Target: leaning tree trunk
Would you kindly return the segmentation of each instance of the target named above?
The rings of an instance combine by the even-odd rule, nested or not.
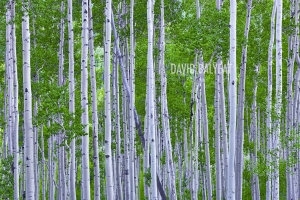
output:
[[[32,123],[32,100],[31,81],[31,77],[30,54],[30,40],[29,19],[28,9],[29,9],[28,1],[24,0],[22,2],[23,7],[22,28],[22,32],[23,54],[23,81],[24,103],[24,127],[26,144],[25,148],[26,158],[26,200],[35,200],[35,182],[36,184],[34,173],[34,157],[33,153],[34,143],[34,139]]]

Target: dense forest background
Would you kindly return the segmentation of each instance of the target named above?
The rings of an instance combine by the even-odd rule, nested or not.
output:
[[[146,0],[81,0],[1,0],[0,5],[0,142],[0,199],[129,199],[254,199],[300,199],[299,125],[300,115],[299,0],[293,0]]]

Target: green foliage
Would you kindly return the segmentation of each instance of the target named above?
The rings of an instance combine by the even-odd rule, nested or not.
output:
[[[0,184],[0,198],[3,199],[13,199],[14,180],[14,177],[12,169],[13,163],[13,156],[8,156],[8,157],[4,159],[0,159],[0,177],[1,175]]]
[[[146,185],[149,187],[151,186],[151,168],[147,168],[147,171],[144,172],[143,176],[145,180]]]

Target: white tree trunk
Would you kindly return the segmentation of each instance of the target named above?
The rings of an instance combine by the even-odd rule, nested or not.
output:
[[[129,164],[130,168],[129,172],[130,184],[130,189],[131,189],[130,193],[131,199],[132,199],[136,198],[135,183],[135,133],[134,114],[135,92],[134,74],[135,66],[135,55],[134,51],[135,47],[134,32],[134,21],[133,17],[134,7],[134,0],[130,0],[130,54],[129,81],[129,85],[131,89],[131,99],[129,103],[129,142],[130,140],[129,149]]]
[[[111,0],[107,0],[106,3],[106,10],[105,14],[106,14],[105,28],[106,32],[105,37],[105,47],[104,68],[105,100],[105,143],[106,171],[106,187],[107,195],[108,199],[114,199],[114,190],[113,192],[114,187],[112,161],[111,138],[111,103],[110,80],[110,63],[111,41],[111,31],[112,5]]]
[[[26,159],[26,199],[31,200],[35,200],[35,183],[36,183],[34,175],[34,154],[33,156],[34,148],[34,139],[32,123],[32,100],[31,81],[31,77],[30,54],[30,40],[29,19],[28,9],[29,9],[28,1],[23,0],[22,3],[23,7],[22,28],[23,53],[23,81],[24,103],[24,123],[25,133],[26,147],[25,145]]]
[[[207,183],[206,181],[208,200],[212,200],[212,187],[211,182],[210,155],[209,147],[208,124],[207,108],[206,93],[205,78],[205,74],[204,72],[200,72],[201,74],[201,90],[202,108],[202,113],[204,136],[205,155],[206,161],[206,175]],[[203,64],[202,60],[202,56],[200,59],[201,59],[200,64]]]
[[[167,167],[168,171],[169,189],[169,198],[173,200],[177,199],[175,170],[174,167],[172,152],[172,147],[170,134],[169,115],[167,101],[167,79],[165,69],[165,64],[164,60],[165,54],[165,34],[164,13],[164,0],[161,0],[161,17],[160,38],[160,58],[159,67],[161,71],[161,105],[162,121],[163,133],[166,147],[166,151]]]
[[[155,83],[154,78],[153,54],[153,12],[154,14],[153,6],[153,2],[152,0],[148,0],[147,5],[147,14],[148,36],[148,47],[147,64],[147,68],[149,75],[149,97],[148,101],[149,119],[149,131],[150,135],[149,135],[151,146],[151,199],[153,200],[157,200],[157,192],[156,181],[157,183],[156,158],[157,155],[156,150],[156,139],[155,118],[154,120],[155,114],[154,100],[155,101],[154,93],[155,95],[154,86]]]
[[[220,66],[220,60],[218,60],[216,68],[215,81],[215,147],[216,175],[216,198],[217,200],[221,200],[222,198],[222,180],[221,176],[220,149],[220,116],[219,109],[220,111],[219,98],[219,92],[220,89],[219,84],[219,80],[220,76],[219,72]]]
[[[271,36],[269,45],[268,50],[268,86],[267,107],[267,132],[266,136],[267,142],[267,160],[266,164],[270,169],[272,168],[271,161],[271,154],[270,152],[272,148],[272,139],[271,135],[272,131],[272,84],[272,72],[273,52],[274,37],[275,31],[275,25],[274,25],[276,9],[277,9],[276,4],[276,0],[274,0],[274,3],[271,18]],[[266,185],[266,200],[271,200],[271,169],[267,174],[268,177]]]
[[[11,43],[12,47],[11,45],[12,52],[11,50],[12,55],[13,73],[13,81],[14,89],[13,87],[14,93],[14,111],[13,109],[14,115],[14,126],[13,130],[14,138],[13,144],[14,160],[14,167],[13,165],[14,173],[14,199],[17,200],[19,199],[19,147],[19,115],[18,104],[19,100],[18,95],[19,90],[18,81],[17,62],[16,47],[16,43],[15,22],[14,24],[15,16],[15,0],[10,0],[11,12],[11,18],[12,22],[11,27]]]
[[[81,118],[81,122],[84,127],[84,132],[86,135],[82,137],[82,193],[82,198],[85,200],[90,200],[90,184],[89,149],[89,125],[88,102],[88,71],[87,67],[88,59],[88,0],[83,0],[82,3],[82,43],[81,66],[81,105],[83,112]]]
[[[280,122],[282,102],[282,10],[283,4],[282,0],[277,0],[277,6],[276,27],[276,90],[275,107],[276,119],[274,125],[274,131],[273,138],[274,144],[273,148],[274,158],[274,175],[273,173],[274,188],[272,188],[272,199],[279,200],[279,170],[280,148],[280,143],[279,139],[280,135]]]
[[[75,91],[74,70],[74,38],[73,29],[72,4],[72,0],[68,0],[68,34],[69,42],[68,40],[69,46],[68,45],[69,55],[69,111],[71,115],[72,113],[74,118],[75,106]],[[70,177],[69,183],[69,187],[70,199],[75,200],[76,200],[76,188],[75,184],[76,180],[75,171],[76,173],[76,168],[75,163],[76,165],[75,156],[75,151],[76,153],[75,146],[75,139],[71,139],[70,152],[70,174],[69,179]],[[70,125],[72,125],[73,121],[70,121]]]
[[[237,83],[236,74],[236,21],[237,9],[236,0],[230,0],[230,57],[230,68],[229,72],[230,76],[228,85],[229,85],[230,112],[228,113],[230,114],[229,121],[230,119],[229,128],[229,157],[227,185],[228,186],[227,191],[227,200],[235,200],[236,191],[235,190],[236,185],[235,184],[235,168],[234,164],[235,160],[235,151],[236,151],[235,147],[236,141],[235,142],[236,136],[236,110],[237,104],[236,85]]]
[[[238,94],[238,108],[237,129],[237,139],[236,144],[237,142],[236,159],[236,199],[241,199],[242,197],[243,174],[244,156],[243,148],[244,140],[244,118],[245,96],[245,91],[246,91],[245,87],[246,73],[247,53],[247,49],[248,35],[250,27],[251,12],[252,6],[252,0],[248,0],[247,8],[246,21],[244,33],[245,44],[243,44],[242,50],[242,54],[240,70],[240,78]]]
[[[92,94],[91,98],[92,102],[92,117],[93,145],[93,153],[94,175],[94,198],[95,200],[100,198],[100,181],[99,160],[98,139],[98,119],[97,98],[97,94],[96,79],[95,66],[94,45],[94,38],[93,23],[92,6],[92,2],[93,1],[89,0],[88,4],[88,8],[89,30],[89,40],[90,62],[90,68],[91,88]]]

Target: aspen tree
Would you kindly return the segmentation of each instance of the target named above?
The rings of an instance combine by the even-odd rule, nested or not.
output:
[[[19,117],[18,104],[19,100],[18,95],[19,90],[18,81],[17,62],[16,47],[16,43],[15,22],[15,0],[10,0],[11,14],[11,49],[12,61],[13,83],[13,90],[14,98],[13,96],[14,101],[13,103],[14,107],[13,109],[14,115],[13,132],[14,136],[13,147],[14,159],[13,163],[14,183],[14,199],[19,199],[19,152]]]
[[[106,2],[105,15],[106,15],[105,28],[106,33],[105,36],[105,41],[104,70],[104,74],[105,106],[105,146],[106,168],[105,166],[106,172],[106,187],[107,195],[108,199],[114,199],[114,194],[113,190],[114,186],[112,167],[112,161],[111,138],[111,103],[110,80],[110,63],[111,41],[111,34],[112,8],[112,4],[111,0],[107,0]]]
[[[58,167],[59,173],[58,178],[59,176],[58,187],[58,192],[59,198],[64,199],[66,198],[66,184],[65,163],[65,158],[64,160],[65,154],[65,150],[64,146],[59,146],[58,151]],[[62,16],[60,26],[60,34],[59,53],[58,51],[59,59],[59,64],[58,83],[59,87],[62,87],[64,83],[63,70],[64,72],[64,50],[63,52],[64,44],[64,16],[63,18],[64,10],[64,3],[62,0],[61,5],[61,14]],[[64,132],[63,131],[59,131],[58,135],[57,133],[58,143],[60,145],[64,144],[63,143]],[[62,124],[62,117],[60,113],[57,120],[59,124]],[[59,108],[60,106],[60,102],[58,102]],[[36,107],[36,103],[35,101],[35,105]]]
[[[134,168],[135,160],[135,133],[134,116],[135,90],[134,76],[135,64],[135,55],[134,51],[135,47],[134,32],[134,0],[130,0],[130,56],[129,77],[129,83],[131,90],[131,99],[129,103],[129,142],[130,140],[129,149],[129,165],[130,167],[129,174],[131,189],[130,193],[131,199],[136,198],[135,183],[134,179],[135,175],[135,166]]]
[[[161,0],[161,11],[160,32],[160,58],[159,67],[161,71],[161,100],[162,104],[161,105],[162,121],[163,131],[165,138],[164,138],[166,146],[166,152],[167,166],[169,186],[169,198],[173,200],[177,200],[176,183],[176,179],[174,166],[172,152],[172,147],[170,134],[169,115],[167,101],[167,83],[164,57],[165,59],[165,33],[164,12],[164,0]]]
[[[267,142],[267,160],[266,165],[271,169],[272,169],[271,162],[271,150],[273,145],[272,144],[272,139],[271,135],[272,131],[272,86],[273,82],[272,79],[272,73],[273,53],[274,40],[275,30],[275,16],[277,8],[276,4],[277,5],[276,1],[278,0],[274,0],[274,1],[271,18],[271,29],[270,40],[268,50],[268,86],[267,107],[267,134],[266,138]],[[271,199],[271,172],[268,172],[267,175],[268,177],[266,185],[266,199],[269,200]]]
[[[115,71],[114,69],[115,74],[115,78],[116,96],[116,126],[116,139],[117,143],[116,156],[116,183],[117,195],[118,199],[122,200],[123,198],[123,194],[121,186],[122,186],[121,179],[121,136],[120,137],[121,132],[120,127],[121,127],[120,120],[120,110],[119,91],[119,81],[118,63],[118,59],[119,58],[115,57]],[[114,53],[116,54],[116,49]]]
[[[219,99],[220,107],[220,118],[222,129],[222,149],[223,153],[224,169],[223,177],[224,181],[223,186],[223,194],[226,194],[226,183],[228,172],[228,135],[226,117],[225,99],[224,84],[224,69],[222,65],[222,63],[220,63],[220,72],[221,70],[219,82],[220,92],[220,101]]]
[[[8,155],[12,155],[13,153],[13,114],[14,116],[13,109],[13,101],[14,103],[13,94],[13,79],[12,70],[13,66],[12,57],[12,35],[11,30],[12,32],[11,23],[11,7],[9,3],[7,5],[6,21],[7,25],[6,36],[6,47],[7,45],[6,54],[6,68],[7,88],[7,116],[7,122],[6,120],[7,125],[7,129]]]
[[[122,79],[124,87],[125,88],[128,99],[129,102],[131,98],[131,97],[129,84],[127,80],[127,76],[124,65],[123,60],[119,46],[119,39],[114,22],[113,14],[113,10],[112,13],[112,26],[114,34],[114,36],[116,40],[116,48],[120,66],[122,73]],[[141,131],[141,123],[138,116],[136,109],[135,107],[134,109],[134,117],[136,126],[138,130],[138,134],[140,138],[141,143],[144,150],[146,149],[145,143],[145,139]],[[156,175],[156,181],[153,183],[151,178],[151,184],[155,184],[157,188],[156,191],[158,190],[160,194],[162,199],[165,200],[167,198],[162,186],[161,182],[157,174]],[[151,158],[151,162],[153,161]],[[150,175],[153,176],[153,174]]]
[[[282,0],[277,0],[277,4],[276,23],[276,90],[275,107],[276,119],[274,125],[274,132],[273,136],[274,146],[273,145],[274,161],[275,165],[274,166],[274,173],[273,177],[274,185],[275,188],[272,189],[272,199],[279,199],[279,159],[280,149],[279,147],[280,143],[279,139],[280,135],[280,119],[281,115],[282,99],[282,10],[283,4]]]
[[[88,71],[87,67],[88,59],[88,0],[83,0],[82,3],[82,40],[81,65],[81,105],[83,112],[81,118],[81,122],[84,127],[84,133],[87,135],[82,136],[82,199],[86,200],[90,200],[90,186],[89,151],[89,127],[88,104],[88,98],[87,94],[88,88]]]
[[[35,183],[36,183],[34,175],[34,154],[33,156],[34,139],[32,123],[32,100],[31,81],[31,77],[30,54],[30,40],[29,19],[29,15],[28,13],[29,5],[28,1],[24,0],[22,2],[23,11],[22,24],[22,33],[23,55],[23,81],[24,103],[24,120],[25,136],[26,144],[25,149],[26,157],[25,155],[26,163],[26,199],[31,200],[35,200]]]
[[[68,0],[68,43],[69,63],[69,111],[72,116],[73,120],[74,118],[75,106],[75,90],[74,71],[74,40],[73,25],[73,21],[72,12],[73,14],[72,0]],[[76,170],[75,164],[75,140],[74,137],[71,141],[70,150],[70,170],[69,183],[69,187],[70,199],[76,200],[76,188],[75,184],[76,180],[75,174]],[[70,125],[75,122],[70,121]]]
[[[216,168],[216,199],[222,199],[221,193],[222,187],[221,171],[220,154],[220,124],[219,101],[220,88],[219,87],[219,80],[220,76],[219,72],[220,66],[220,60],[219,60],[216,67],[215,80],[215,148]]]
[[[201,73],[200,71],[201,81],[201,88],[202,116],[203,123],[204,139],[205,152],[206,166],[206,175],[207,183],[206,181],[207,193],[207,198],[210,200],[213,198],[212,195],[211,175],[210,161],[209,146],[208,126],[207,106],[206,95],[205,75],[205,73],[203,70]],[[203,64],[203,61],[202,56],[201,54],[200,60],[200,64]]]
[[[260,198],[259,183],[257,174],[254,170],[256,169],[257,165],[257,117],[257,101],[256,103],[257,95],[257,80],[259,68],[259,66],[256,66],[256,74],[254,82],[253,97],[253,99],[250,117],[251,119],[250,129],[249,140],[253,145],[253,149],[250,150],[250,169],[252,172],[251,183],[252,195],[252,199],[256,199],[259,200]]]
[[[241,199],[242,197],[242,192],[243,186],[242,188],[243,179],[244,151],[243,153],[244,135],[244,118],[245,96],[245,85],[246,75],[247,53],[247,46],[248,36],[250,28],[250,24],[252,5],[252,0],[248,0],[247,7],[246,21],[244,33],[245,44],[243,44],[242,51],[242,55],[240,69],[240,78],[238,92],[238,108],[237,129],[236,144],[237,142],[236,159],[236,199]]]
[[[155,3],[151,0],[147,0],[147,14],[148,36],[148,47],[147,64],[147,68],[149,75],[149,96],[148,100],[149,120],[149,131],[150,135],[149,135],[151,146],[150,144],[151,152],[151,198],[152,200],[156,200],[158,198],[157,195],[157,189],[156,184],[157,180],[156,173],[156,155],[157,157],[156,148],[156,133],[154,121],[155,114],[154,111],[155,110],[154,105],[154,99],[155,101],[154,95],[155,91],[154,90],[154,76],[153,55],[153,14],[154,12],[153,7],[153,3]]]
[[[89,41],[90,63],[90,69],[91,85],[91,89],[92,111],[92,117],[93,145],[93,152],[94,174],[94,198],[95,200],[100,198],[100,179],[99,164],[99,160],[98,139],[98,119],[97,98],[97,93],[96,80],[95,65],[94,44],[94,39],[93,22],[92,5],[92,1],[90,0],[88,2],[88,10],[89,32]]]
[[[234,165],[235,157],[235,146],[236,140],[235,142],[236,134],[236,108],[237,104],[236,99],[237,101],[236,94],[236,86],[237,82],[236,77],[236,15],[237,15],[236,11],[237,9],[236,0],[230,0],[230,51],[229,55],[230,59],[229,80],[229,103],[230,104],[229,113],[230,117],[229,118],[230,122],[229,123],[229,155],[228,168],[227,187],[228,185],[226,199],[230,199],[235,200],[236,191],[235,178],[235,169]]]
[[[31,200],[35,200],[35,187],[34,166],[34,161],[33,152],[34,140],[32,128],[32,102],[31,81],[31,77],[30,54],[30,40],[29,19],[28,9],[29,9],[28,1],[24,0],[22,2],[23,9],[22,26],[22,31],[23,53],[23,81],[24,103],[24,123],[26,143],[25,149],[26,157],[26,195],[26,199]]]

